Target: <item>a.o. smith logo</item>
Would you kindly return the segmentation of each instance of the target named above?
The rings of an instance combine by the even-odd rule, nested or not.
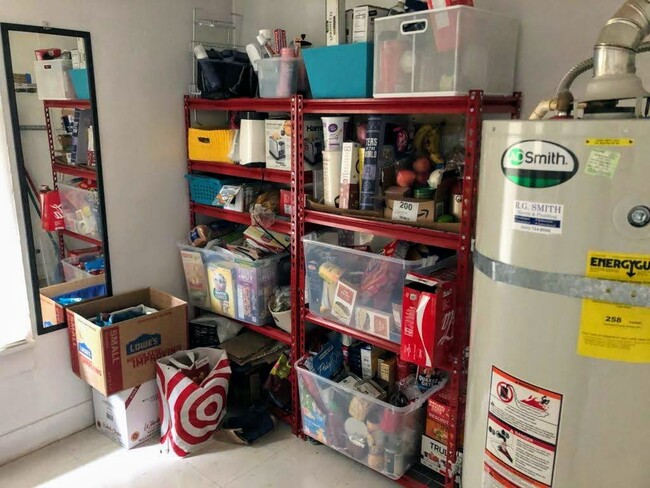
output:
[[[126,348],[127,355],[135,354],[161,345],[161,334],[144,334],[133,340],[127,343]]]
[[[567,148],[552,142],[541,140],[527,140],[516,143],[506,149],[502,156],[501,164],[504,175],[511,181],[517,185],[529,188],[546,188],[556,186],[569,180],[577,173],[579,164],[576,155]]]

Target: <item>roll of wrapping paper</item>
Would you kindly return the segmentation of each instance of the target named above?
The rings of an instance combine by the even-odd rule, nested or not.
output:
[[[361,210],[375,210],[375,196],[378,184],[378,179],[379,143],[381,132],[381,117],[377,116],[370,116],[368,120],[366,134],[366,140],[361,184],[360,207]]]

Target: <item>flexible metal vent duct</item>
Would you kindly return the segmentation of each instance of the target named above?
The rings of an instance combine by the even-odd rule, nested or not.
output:
[[[603,27],[596,45],[594,55],[594,77],[588,86],[585,101],[624,99],[649,96],[644,88],[640,78],[636,74],[636,54],[641,43],[650,33],[650,0],[628,0]]]

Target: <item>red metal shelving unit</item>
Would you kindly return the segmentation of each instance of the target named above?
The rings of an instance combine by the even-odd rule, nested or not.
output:
[[[194,213],[203,215],[226,221],[247,225],[251,225],[251,214],[244,212],[238,212],[201,204],[191,203],[190,206]],[[268,228],[270,230],[286,234],[291,234],[291,224],[289,220],[276,219],[276,221]]]
[[[82,177],[90,180],[97,181],[97,175],[96,171],[90,168],[87,168],[60,163],[53,163],[53,170],[59,173],[68,175],[76,177]]]
[[[282,112],[293,113],[293,101],[289,99],[252,99],[242,98],[226,100],[206,100],[185,96],[184,101],[186,135],[191,125],[191,111],[223,111],[232,112],[243,111]],[[282,184],[295,188],[296,176],[293,171],[282,171],[263,168],[257,168],[222,162],[197,161],[188,159],[187,168],[188,173],[198,172]],[[292,310],[292,334],[287,333],[271,325],[257,326],[237,321],[248,329],[276,340],[290,346],[292,357],[297,357],[297,352],[301,344],[299,330],[297,326],[298,320],[295,310]],[[251,214],[236,212],[212,206],[190,203],[190,224],[195,225],[195,213],[215,218],[247,225],[251,225]],[[294,434],[299,434],[300,423],[299,416],[299,404],[296,377],[292,372],[289,378],[292,383],[292,409],[290,413],[277,409],[270,409],[280,420],[290,425]],[[291,285],[294,291],[297,277],[294,257],[298,251],[296,238],[297,228],[295,219],[288,220],[277,219],[269,229],[292,236],[291,252],[292,258]],[[292,146],[295,154],[298,138],[294,129],[292,136]],[[304,186],[304,176],[301,180]]]
[[[79,240],[86,242],[95,246],[103,246],[103,241],[95,239],[91,237],[80,234],[67,230],[60,230],[59,232],[63,235]]]
[[[82,177],[90,180],[97,181],[97,173],[95,169],[85,166],[75,166],[63,163],[56,160],[54,137],[50,111],[52,109],[91,109],[91,100],[44,100],[43,102],[47,136],[52,172],[53,187],[55,190],[58,186],[58,175],[63,174],[76,177]],[[58,230],[59,248],[59,257],[64,258],[66,249],[64,236],[89,243],[98,246],[103,246],[103,242],[99,240],[67,230]]]
[[[419,98],[393,98],[338,100],[308,100],[296,97],[298,128],[296,132],[300,133],[302,117],[306,114],[400,114],[454,115],[465,116],[466,148],[463,182],[463,205],[460,232],[456,234],[354,216],[341,215],[304,209],[306,198],[303,184],[295,187],[295,208],[293,217],[303,228],[305,223],[359,231],[457,250],[458,257],[457,283],[458,303],[456,312],[455,339],[450,357],[446,359],[451,375],[450,387],[451,394],[450,411],[451,427],[447,445],[449,470],[455,464],[460,431],[463,427],[461,420],[461,409],[464,403],[461,393],[466,377],[466,353],[468,346],[473,272],[472,259],[472,240],[475,234],[476,207],[478,186],[478,165],[480,154],[481,128],[484,114],[509,114],[513,119],[520,116],[521,94],[517,93],[511,96],[484,96],[481,91],[472,91],[466,96]],[[296,296],[295,307],[299,309],[299,328],[302,334],[299,354],[304,355],[304,325],[306,321],[337,331],[393,351],[399,351],[399,346],[338,324],[309,313],[304,302],[304,292]],[[440,482],[432,481],[419,471],[419,465],[396,482],[400,485],[411,488],[423,488],[429,486],[440,486]],[[298,246],[299,253],[292,257],[295,268],[299,270],[298,289],[304,290],[305,280],[302,247]],[[304,174],[303,147],[293,153],[293,174]],[[455,488],[455,482],[449,471],[444,480],[444,488]]]
[[[348,230],[355,230],[393,238],[407,240],[411,242],[451,249],[457,249],[460,245],[460,235],[455,233],[438,231],[420,227],[416,227],[398,223],[364,219],[360,217],[327,213],[313,210],[305,210],[305,222],[307,223],[333,227]]]
[[[293,209],[290,222],[279,224],[282,232],[291,234],[292,327],[291,342],[293,359],[297,359],[305,354],[305,322],[310,323],[346,334],[394,352],[400,351],[398,345],[311,314],[305,305],[305,270],[302,241],[306,224],[318,225],[358,231],[456,250],[458,255],[458,300],[455,341],[450,357],[446,358],[451,376],[451,427],[447,446],[449,454],[448,468],[455,462],[459,436],[462,426],[460,414],[464,399],[461,394],[466,377],[466,352],[468,347],[473,270],[472,263],[472,242],[475,232],[476,207],[478,184],[478,163],[480,154],[481,126],[484,114],[509,114],[513,119],[520,116],[521,95],[517,93],[511,96],[484,96],[481,91],[471,91],[468,95],[452,97],[357,99],[346,100],[308,99],[296,96],[291,99],[238,99],[219,101],[185,98],[186,128],[190,126],[190,110],[200,110],[290,112],[293,127],[292,140],[292,171],[279,175],[265,170],[240,167],[228,164],[188,161],[188,172],[196,171],[291,184]],[[304,171],[304,141],[302,136],[305,114],[418,114],[463,116],[466,124],[466,147],[464,175],[462,220],[459,234],[354,216],[334,214],[306,209],[305,183],[308,176]],[[418,465],[396,483],[411,488],[434,486],[455,487],[454,481],[448,474],[442,483],[437,475],[423,473],[427,469]],[[290,419],[294,434],[300,434],[300,414],[297,387],[293,374],[293,411]],[[236,216],[208,207],[210,216],[247,223],[250,217],[246,214]],[[192,205],[191,219],[198,210],[205,210],[204,206]]]
[[[306,312],[304,316],[305,321],[312,323],[349,336],[377,346],[381,348],[395,353],[399,353],[400,345],[396,343],[374,336],[366,334],[358,330],[338,323],[328,319],[309,312]]]
[[[189,97],[185,97],[185,104],[189,110],[236,111],[280,112],[291,112],[291,99],[285,98],[278,99],[248,98],[237,98],[221,100],[211,100]]]

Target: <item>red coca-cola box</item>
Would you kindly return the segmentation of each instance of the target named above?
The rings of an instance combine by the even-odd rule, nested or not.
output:
[[[400,353],[401,359],[422,367],[443,367],[453,339],[453,331],[456,290],[456,269],[444,268],[429,272],[425,269],[407,273],[403,293],[402,316],[402,329]]]

